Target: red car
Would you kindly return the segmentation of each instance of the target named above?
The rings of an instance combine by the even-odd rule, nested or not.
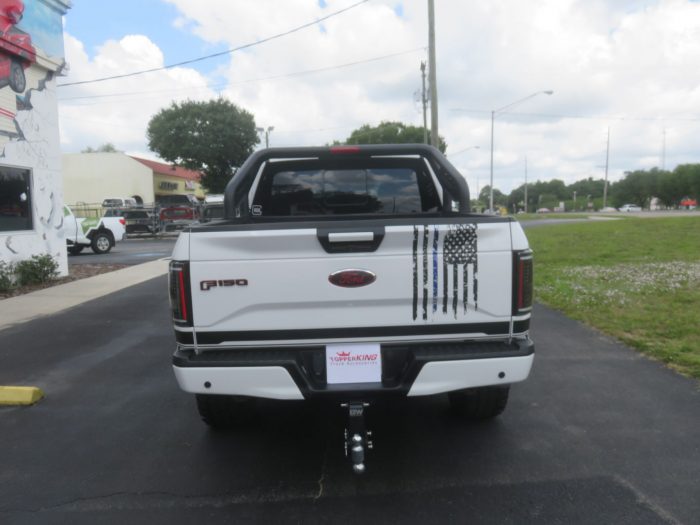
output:
[[[198,219],[198,214],[195,208],[184,206],[172,206],[161,210],[160,215],[160,219],[163,231],[170,231],[181,230],[188,226]]]
[[[36,62],[36,50],[32,44],[31,36],[15,27],[21,20],[24,12],[24,2],[20,0],[0,0],[0,88],[9,84],[12,90],[18,93],[23,93],[26,87],[26,79],[24,70]]]

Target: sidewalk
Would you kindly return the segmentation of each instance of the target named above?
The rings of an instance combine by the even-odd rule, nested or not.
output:
[[[0,301],[0,330],[41,317],[53,314],[86,302],[163,275],[167,273],[168,259],[161,259],[156,261],[145,263],[56,286]]]

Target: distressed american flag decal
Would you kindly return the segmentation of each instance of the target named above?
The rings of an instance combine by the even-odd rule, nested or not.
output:
[[[478,298],[477,229],[476,223],[444,226],[423,227],[414,226],[412,258],[413,266],[413,296],[412,307],[414,320],[418,319],[420,306],[422,319],[427,321],[431,312],[433,318],[440,313],[444,315],[451,313],[456,319],[459,312],[467,314],[470,292],[476,310]],[[442,293],[442,307],[440,312],[438,307],[440,289]],[[442,239],[442,251],[438,250]],[[445,233],[440,235],[441,227]],[[470,285],[470,268],[471,270],[471,288]],[[432,298],[428,297],[432,291]]]

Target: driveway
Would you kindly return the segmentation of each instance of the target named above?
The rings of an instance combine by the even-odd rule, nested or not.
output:
[[[370,408],[370,426],[374,431],[375,449],[368,458],[366,476],[355,477],[341,451],[343,420],[337,407],[309,406],[302,403],[262,403],[258,418],[240,432],[210,432],[199,420],[192,397],[178,390],[169,365],[174,342],[167,305],[165,280],[162,276],[61,313],[2,331],[0,384],[33,384],[45,390],[47,398],[32,408],[0,408],[0,523],[190,523],[195,522],[432,523],[696,523],[700,512],[700,393],[697,384],[547,308],[536,307],[532,333],[538,349],[531,379],[512,388],[510,404],[501,418],[486,424],[467,424],[451,417],[445,396]]]

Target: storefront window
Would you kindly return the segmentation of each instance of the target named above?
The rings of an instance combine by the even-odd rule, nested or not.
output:
[[[30,170],[0,166],[0,232],[27,230],[32,230],[31,181]]]

